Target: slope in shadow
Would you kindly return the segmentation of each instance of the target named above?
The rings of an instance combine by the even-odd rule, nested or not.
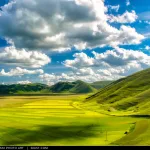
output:
[[[96,136],[96,131],[92,130],[98,125],[88,124],[90,125],[82,125],[78,126],[74,125],[60,126],[37,126],[39,127],[35,130],[19,129],[8,129],[8,133],[7,131],[3,136],[2,143],[4,145],[15,145],[32,143],[37,142],[45,142],[49,141],[49,142],[57,140],[66,139],[73,140],[77,140],[84,139],[84,138]]]

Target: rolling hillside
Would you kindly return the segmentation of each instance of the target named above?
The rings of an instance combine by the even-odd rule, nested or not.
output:
[[[106,86],[113,82],[114,81],[99,81],[95,82],[90,84],[90,85],[98,90],[105,87]]]
[[[52,92],[53,93],[91,93],[96,92],[96,89],[94,88],[89,84],[79,80],[75,82],[59,82],[51,87],[50,89]]]
[[[97,93],[87,98],[86,99],[87,104],[94,105],[94,103],[96,103],[95,106],[98,104],[100,104],[96,107],[100,106],[104,106],[102,107],[105,108],[109,111],[121,110],[124,111],[131,111],[136,114],[150,114],[150,69],[148,69],[136,73],[132,75],[125,78],[123,78],[112,83],[102,89]]]
[[[28,84],[22,85],[24,84],[18,84],[4,85],[0,85],[0,93],[1,95],[6,94],[6,95],[9,94],[18,94],[33,93],[43,93],[48,92],[48,90],[50,87],[44,84],[36,83],[34,84]]]
[[[77,94],[84,93],[92,93],[98,91],[89,84],[82,81],[77,81],[75,82],[59,82],[52,86],[51,87],[47,85],[39,83],[29,84],[20,84],[4,85],[0,85],[0,95],[17,94],[43,94],[64,93],[69,94],[73,93]]]

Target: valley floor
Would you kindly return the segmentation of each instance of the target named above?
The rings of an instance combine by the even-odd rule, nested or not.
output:
[[[130,117],[112,116],[100,113],[93,110],[89,110],[80,106],[80,102],[88,95],[66,95],[62,96],[7,96],[0,97],[0,146],[4,145],[6,146],[11,145],[27,146],[31,145],[40,146],[44,145],[48,146],[53,145],[112,145],[150,145],[150,127],[148,118],[138,118]],[[126,136],[125,132],[129,132]]]

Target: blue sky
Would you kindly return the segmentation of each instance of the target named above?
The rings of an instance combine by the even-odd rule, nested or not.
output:
[[[89,1],[81,0],[57,0],[53,1],[45,0],[42,1],[38,0],[28,1],[30,0],[0,0],[0,80],[0,84],[7,84],[18,83],[22,84],[26,83],[35,82],[45,83],[51,85],[60,81],[68,81],[83,80],[87,82],[93,82],[103,80],[115,80],[124,77],[133,73],[150,67],[150,1],[148,0],[93,0]]]

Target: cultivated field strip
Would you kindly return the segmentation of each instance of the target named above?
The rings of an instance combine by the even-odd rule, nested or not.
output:
[[[4,108],[1,109],[1,112],[0,117],[10,117],[14,115],[18,117],[28,117],[35,118],[52,116],[59,117],[71,117],[75,116],[84,115],[85,113],[70,105],[71,103],[71,101],[64,99],[68,96],[62,96],[60,101],[59,99],[58,101],[59,96],[58,98],[57,96],[57,101],[55,97],[53,97],[53,99],[46,97],[42,97],[38,98],[37,96],[37,99],[34,97],[31,98],[31,102],[28,101],[27,102],[25,97],[23,97],[22,102],[18,101],[20,102],[17,106],[17,103],[14,108],[13,106],[13,102],[11,106],[11,104],[6,105],[7,109],[7,115],[5,112],[6,112],[6,109]],[[7,100],[5,97],[4,101],[4,105],[7,101],[13,101],[13,99],[9,99],[11,98],[9,96]],[[21,99],[16,98],[18,99],[14,101],[16,101]],[[40,99],[43,98],[43,100]],[[12,108],[9,108],[10,107]]]

